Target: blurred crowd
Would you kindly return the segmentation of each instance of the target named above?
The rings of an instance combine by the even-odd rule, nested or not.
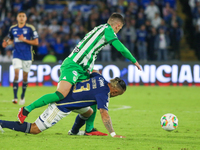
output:
[[[183,21],[177,14],[176,9],[176,0],[100,0],[86,0],[80,1],[72,0],[70,1],[54,0],[0,0],[0,59],[10,54],[6,51],[12,51],[14,47],[10,46],[5,49],[1,46],[3,40],[7,35],[10,26],[16,24],[16,15],[18,11],[23,10],[27,13],[27,23],[34,25],[39,34],[39,47],[34,47],[35,53],[35,60],[39,60],[42,61],[47,54],[55,57],[57,61],[61,61],[70,54],[70,53],[76,45],[85,35],[85,34],[96,26],[106,23],[108,18],[113,12],[117,12],[121,14],[125,17],[125,24],[121,31],[118,33],[118,37],[122,42],[139,61],[159,61],[177,59],[175,60],[180,60],[180,41],[183,35],[183,29],[182,31]],[[108,45],[101,52],[97,59],[99,61],[114,61],[119,60],[126,61],[122,55],[118,52],[112,46]],[[200,14],[200,9],[195,10],[194,7],[195,15]],[[200,26],[200,21],[196,21],[197,22]]]
[[[191,39],[193,40],[192,45],[192,47],[196,50],[196,54],[199,60],[200,60],[200,41],[199,43],[200,39],[200,0],[189,0],[188,3],[190,7],[191,13],[192,21],[191,21],[194,28],[194,30],[192,30],[190,29],[193,35],[191,36],[195,39]]]

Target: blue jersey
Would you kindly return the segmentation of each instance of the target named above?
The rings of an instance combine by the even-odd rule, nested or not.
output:
[[[73,85],[68,95],[63,100],[56,102],[57,107],[62,111],[64,112],[68,112],[75,109],[78,109],[90,106],[96,104],[97,104],[98,109],[102,108],[108,110],[108,106],[110,95],[110,90],[108,86],[108,82],[106,81],[105,80],[102,75],[96,73],[92,73],[94,74],[91,74],[91,78],[75,84],[76,85]]]
[[[29,24],[25,24],[25,26],[21,28],[19,28],[17,24],[10,27],[8,37],[12,40],[14,41],[14,47],[13,58],[18,58],[22,60],[32,60],[33,58],[32,49],[32,45],[26,43],[18,39],[18,36],[22,34],[23,34],[24,38],[28,40],[32,40],[38,38],[38,34],[36,30],[35,31],[35,27]]]

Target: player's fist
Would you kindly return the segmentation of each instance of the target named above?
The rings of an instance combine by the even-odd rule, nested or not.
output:
[[[127,138],[124,136],[118,135],[116,135],[112,137],[116,138]]]
[[[19,35],[18,34],[18,39],[22,41],[24,41],[25,40],[23,34]]]
[[[7,47],[8,44],[4,39],[2,45],[3,48]]]
[[[138,62],[134,63],[134,64],[138,69],[139,70],[141,71],[142,70]]]

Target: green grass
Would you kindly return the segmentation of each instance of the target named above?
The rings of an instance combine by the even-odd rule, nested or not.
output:
[[[114,129],[117,134],[126,136],[128,138],[122,139],[118,139],[110,137],[84,136],[71,136],[67,135],[68,130],[72,127],[76,114],[72,113],[53,127],[37,135],[32,135],[5,129],[5,133],[0,135],[0,149],[6,150],[19,149],[55,149],[80,150],[78,149],[87,150],[119,150],[117,149],[126,150],[200,150],[200,99],[199,95],[200,91],[200,87],[146,87],[140,86],[138,87],[128,87],[127,91],[121,96],[111,99],[109,105],[110,110],[109,113],[112,119]],[[17,121],[17,115],[20,105],[15,105],[11,103],[13,95],[11,86],[7,88],[3,87],[0,87],[0,119]],[[179,118],[179,124],[177,129],[171,132],[167,132],[160,127],[160,117],[166,113],[173,113]],[[26,105],[30,103],[44,94],[56,91],[56,87],[28,87],[26,95]],[[47,107],[43,107],[33,111],[26,120],[28,122],[34,122],[37,118]],[[102,132],[107,132],[101,120],[100,114],[97,112],[95,123],[95,127]],[[128,105],[132,108],[122,109],[118,109]],[[19,94],[20,96],[21,89],[20,87]]]

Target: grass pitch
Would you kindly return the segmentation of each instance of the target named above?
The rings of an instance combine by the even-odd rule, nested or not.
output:
[[[137,87],[128,87],[127,91],[123,95],[111,99],[109,105],[109,113],[111,117],[115,131],[117,134],[126,136],[128,138],[122,139],[113,138],[110,136],[105,137],[91,136],[71,136],[67,135],[68,130],[71,129],[77,114],[72,113],[53,127],[37,135],[32,135],[5,129],[5,133],[0,135],[0,149],[4,150],[23,149],[45,149],[52,150],[50,149],[85,150],[119,150],[117,149],[126,150],[200,150],[200,87],[149,87],[139,86]],[[12,104],[11,101],[13,97],[12,88],[10,87],[0,87],[0,119],[5,120],[16,121],[18,111],[21,106]],[[178,128],[171,132],[167,132],[160,127],[160,117],[166,113],[173,113],[178,117],[179,121]],[[28,87],[26,94],[26,106],[35,100],[46,93],[54,92],[57,87]],[[34,122],[37,118],[47,107],[42,107],[31,112],[26,120],[28,122]],[[100,131],[108,133],[101,120],[99,112],[97,112],[95,123],[95,127]],[[18,92],[20,98],[21,87]]]

